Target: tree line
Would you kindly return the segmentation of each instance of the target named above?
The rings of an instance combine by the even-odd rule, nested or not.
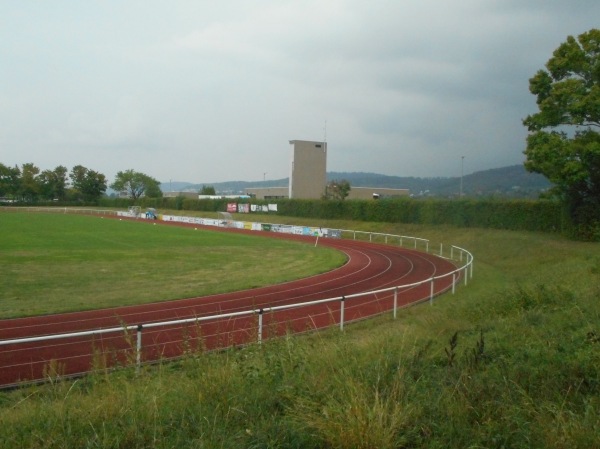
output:
[[[75,166],[69,171],[66,166],[60,165],[52,170],[42,170],[33,163],[25,163],[20,166],[11,167],[0,163],[0,198],[6,202],[25,202],[29,203],[41,201],[84,202],[96,202],[106,194],[106,189],[110,188],[136,201],[140,196],[155,197],[162,197],[160,182],[148,175],[130,169],[118,172],[113,183],[109,184],[104,174],[80,165]]]

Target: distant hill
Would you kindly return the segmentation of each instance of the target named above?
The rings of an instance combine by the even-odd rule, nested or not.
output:
[[[476,172],[463,177],[463,194],[467,196],[493,196],[527,198],[537,198],[541,192],[551,187],[551,183],[542,175],[527,172],[521,164],[506,167]],[[328,172],[327,181],[346,179],[351,186],[360,187],[409,189],[412,195],[416,197],[432,196],[437,197],[447,197],[458,196],[460,191],[460,177],[438,177],[434,178],[400,177],[372,173],[358,172]],[[163,192],[174,191],[193,191],[198,192],[205,185],[214,187],[218,194],[244,194],[246,188],[255,187],[278,187],[287,186],[289,182],[288,177],[283,179],[253,182],[241,181],[232,181],[217,183],[203,183],[197,184],[181,182],[162,183],[161,188]]]
[[[537,198],[541,192],[551,187],[551,183],[543,175],[527,172],[522,164],[476,172],[464,176],[462,182],[462,190],[464,195],[471,196],[493,196],[530,197]],[[413,196],[436,196],[447,197],[459,195],[461,182],[460,177],[437,177],[433,178],[401,177],[389,176],[371,173],[354,173],[332,172],[327,175],[328,179],[347,179],[353,187],[408,188]]]

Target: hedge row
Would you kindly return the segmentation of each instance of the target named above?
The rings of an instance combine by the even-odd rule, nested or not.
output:
[[[559,202],[539,200],[535,201],[519,200],[504,201],[500,200],[427,200],[395,199],[397,200],[334,201],[282,200],[278,201],[278,210],[280,214],[289,216],[381,222],[392,222],[433,225],[451,225],[459,227],[476,227],[502,229],[553,232],[564,232],[569,226],[568,218]]]
[[[321,219],[337,219],[373,222],[393,222],[411,224],[440,225],[450,225],[460,227],[473,227],[516,230],[571,233],[570,221],[564,207],[558,202],[547,200],[512,200],[478,199],[446,200],[440,199],[418,200],[408,199],[359,200],[334,201],[330,200],[277,200],[279,214],[286,216]],[[227,203],[235,201],[230,199],[214,200],[202,200],[180,197],[175,198],[142,198],[136,203],[143,207],[154,207],[158,209],[184,210],[214,212],[227,210]],[[100,206],[125,208],[133,203],[129,199],[102,199]],[[262,205],[262,201],[249,200]],[[238,202],[249,202],[245,199]]]

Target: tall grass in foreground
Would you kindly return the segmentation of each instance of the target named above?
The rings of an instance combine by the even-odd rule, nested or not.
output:
[[[387,316],[350,326],[342,334],[337,329],[301,337],[289,337],[215,354],[194,353],[180,362],[145,368],[139,376],[127,369],[112,374],[100,373],[72,382],[59,382],[0,394],[0,441],[3,447],[260,448],[600,448],[600,255],[598,245],[568,242],[548,235],[470,230],[423,228],[421,234],[432,239],[440,233],[472,251],[476,256],[475,277],[469,286],[437,300],[433,306],[425,305],[405,310],[396,321]]]

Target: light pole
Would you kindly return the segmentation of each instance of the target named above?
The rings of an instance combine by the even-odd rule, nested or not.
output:
[[[464,160],[465,156],[461,156],[461,169],[460,188],[460,193],[459,197],[462,198],[463,194],[463,185],[464,167]]]

